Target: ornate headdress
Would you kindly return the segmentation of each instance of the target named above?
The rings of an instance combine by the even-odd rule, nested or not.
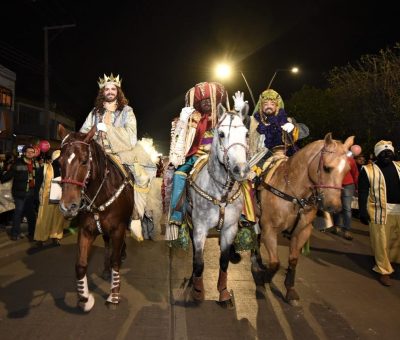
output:
[[[262,110],[262,106],[265,101],[270,100],[276,102],[276,103],[278,110],[284,108],[284,104],[282,98],[279,94],[279,93],[272,89],[268,89],[261,93],[258,103],[255,108],[254,113],[259,112]]]
[[[226,106],[227,109],[230,110],[229,103],[228,95],[226,90],[224,86],[217,82],[202,82],[197,84],[187,92],[185,98],[186,106],[191,106],[198,110],[199,110],[201,100],[207,99],[211,99],[211,108],[212,126],[216,126],[215,125],[217,121],[216,114],[216,108],[220,103]]]
[[[119,74],[115,77],[114,77],[112,72],[110,76],[108,76],[104,74],[104,78],[99,77],[99,79],[98,84],[100,89],[104,87],[107,84],[112,84],[118,87],[121,87],[122,79],[119,78]]]

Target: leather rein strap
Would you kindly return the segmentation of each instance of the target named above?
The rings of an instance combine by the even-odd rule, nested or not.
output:
[[[321,195],[316,191],[319,189],[324,188],[342,190],[342,187],[333,186],[321,184],[321,171],[323,168],[323,153],[334,153],[334,151],[327,151],[324,145],[320,152],[315,155],[314,158],[319,154],[320,156],[318,167],[318,184],[314,184],[310,187],[313,189],[313,194],[308,198],[298,198],[285,193],[273,187],[264,181],[262,181],[263,187],[268,191],[281,198],[285,200],[293,203],[299,205],[299,208],[294,225],[293,226],[290,231],[284,230],[282,234],[290,239],[297,226],[301,216],[301,214],[307,206],[317,205],[321,199]]]

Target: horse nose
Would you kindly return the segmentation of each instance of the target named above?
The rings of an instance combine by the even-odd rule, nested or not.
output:
[[[75,203],[72,203],[70,207],[70,210],[74,210],[73,211],[77,209],[78,207],[79,206]]]
[[[235,175],[240,175],[238,176],[245,177],[247,175],[250,170],[250,168],[248,164],[246,163],[241,163],[243,164],[239,164],[235,166],[234,166],[233,170],[232,170]]]

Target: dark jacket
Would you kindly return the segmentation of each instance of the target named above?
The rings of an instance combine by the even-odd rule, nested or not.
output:
[[[14,179],[12,187],[12,194],[14,198],[25,198],[27,194],[30,190],[28,184],[28,168],[26,163],[23,157],[16,159],[10,170],[2,174],[1,179],[2,183],[10,181],[12,179]],[[39,169],[39,165],[35,160],[33,164],[34,170],[35,175]]]

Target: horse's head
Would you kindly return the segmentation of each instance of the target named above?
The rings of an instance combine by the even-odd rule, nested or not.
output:
[[[331,133],[329,133],[325,136],[322,150],[315,157],[309,168],[309,177],[313,182],[315,187],[320,193],[322,199],[320,203],[322,209],[331,212],[336,212],[341,210],[341,191],[343,178],[350,169],[350,166],[348,162],[348,152],[354,141],[354,136],[348,137],[344,143],[332,139]]]
[[[248,107],[247,105],[238,113],[234,111],[228,113],[220,103],[217,109],[218,117],[218,121],[215,132],[213,144],[217,143],[217,155],[219,162],[223,164],[231,177],[237,181],[242,181],[246,179],[250,170],[247,159],[248,147],[248,130],[243,122],[247,120]]]
[[[60,124],[57,131],[62,139],[60,160],[62,183],[62,196],[60,202],[60,209],[65,218],[71,218],[77,215],[81,206],[82,194],[90,175],[91,169],[91,153],[90,144],[95,132],[95,127],[90,130],[88,134],[76,132],[67,133],[69,132]]]

